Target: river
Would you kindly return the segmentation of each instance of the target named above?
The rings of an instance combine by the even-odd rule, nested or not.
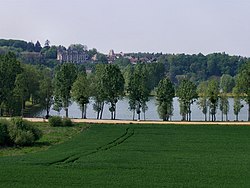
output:
[[[121,100],[118,101],[117,106],[117,111],[116,118],[118,119],[131,120],[132,118],[132,113],[128,108],[128,97],[127,99],[126,97]],[[150,97],[150,99],[148,103],[147,102],[148,108],[146,112],[146,120],[160,120],[157,111],[157,109],[155,97]],[[204,116],[198,106],[196,102],[191,106],[192,115],[191,113],[191,120],[196,121],[202,121],[204,120]],[[69,108],[69,117],[72,118],[81,118],[81,112],[79,106],[74,102]],[[173,104],[174,108],[174,112],[172,118],[173,121],[177,121],[181,120],[181,117],[179,113],[179,103],[177,98],[174,98],[174,102]],[[244,100],[242,103],[244,106],[241,110],[239,114],[239,121],[246,121],[248,117],[248,107]],[[93,109],[93,100],[90,100],[90,103],[88,104],[87,111],[87,118],[95,119],[96,117],[96,113]],[[229,98],[229,103],[230,107],[228,115],[229,121],[233,121],[235,120],[235,116],[233,112],[233,98]],[[105,104],[105,106],[103,114],[103,119],[110,119],[110,114],[108,108],[108,104]],[[50,113],[50,115],[54,115],[65,116],[65,111],[63,110],[59,111],[61,112],[54,111],[52,106]],[[36,117],[44,117],[47,111],[43,110],[33,115]],[[216,116],[216,120],[221,121],[221,112],[218,108]],[[143,119],[143,113],[140,118]]]

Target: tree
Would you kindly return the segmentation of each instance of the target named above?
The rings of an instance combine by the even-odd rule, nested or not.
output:
[[[233,77],[227,74],[223,74],[221,78],[220,79],[220,88],[224,93],[228,93],[232,92],[233,89],[235,85],[235,82]]]
[[[200,83],[197,88],[197,92],[199,96],[197,103],[198,106],[201,110],[204,115],[204,120],[207,121],[208,104],[208,90],[207,92],[208,87],[208,83],[205,81],[204,81]]]
[[[111,113],[111,119],[115,119],[116,117],[116,104],[120,98],[124,95],[124,84],[125,82],[120,70],[118,66],[110,64],[105,66],[104,72],[103,76],[104,92],[107,98],[106,99],[107,102],[110,103],[110,107],[109,110]]]
[[[150,90],[148,84],[148,73],[145,68],[143,64],[137,64],[134,69],[131,73],[129,80],[127,91],[128,92],[129,104],[129,109],[135,111],[137,111],[136,112],[138,116],[138,120],[140,120],[140,116],[142,108],[142,106],[146,104],[146,102],[150,99],[148,99],[150,92]]]
[[[250,61],[248,61],[242,68],[240,72],[237,77],[236,82],[236,86],[241,94],[242,94],[243,98],[246,102],[248,105],[248,121],[250,121]]]
[[[95,73],[92,79],[91,89],[92,93],[92,95],[94,99],[93,109],[97,112],[97,119],[102,119],[102,117],[105,101],[107,98],[104,87],[105,87],[103,81],[104,74],[105,70],[105,65],[101,64],[97,64],[95,69]]]
[[[234,120],[238,121],[239,120],[238,116],[240,111],[243,106],[241,103],[240,94],[237,87],[234,87],[233,89],[234,103],[233,110],[234,108],[234,112],[236,119]]]
[[[220,105],[219,105],[221,112],[221,121],[223,121],[223,116],[225,113],[226,117],[226,121],[228,121],[229,104],[228,98],[226,93],[221,92],[220,95],[220,99],[219,97],[220,101],[219,99]]]
[[[13,106],[14,103],[15,105],[14,97],[14,93],[15,83],[17,75],[21,73],[23,70],[20,63],[17,59],[14,53],[8,53],[4,55],[0,55],[0,117],[3,112],[2,111],[3,106],[7,107],[6,108],[6,111],[11,111],[15,109],[16,109],[16,105]]]
[[[212,116],[212,121],[216,121],[216,112],[218,104],[219,94],[219,84],[217,80],[215,79],[211,79],[210,81],[209,79],[208,86],[208,90],[209,106],[210,110],[209,112]]]
[[[74,64],[68,63],[66,63],[56,68],[55,73],[54,83],[55,91],[55,100],[56,106],[61,107],[63,107],[66,113],[66,117],[68,117],[68,108],[71,103],[71,89],[74,82],[76,80],[77,74],[76,68]]]
[[[72,96],[75,101],[79,104],[82,112],[82,118],[85,119],[86,119],[86,115],[87,105],[89,103],[90,93],[91,95],[90,86],[89,79],[88,79],[86,74],[78,74],[77,78],[73,85],[72,90]]]
[[[220,108],[222,116],[222,119],[221,119],[223,122],[223,116],[225,113],[226,117],[226,121],[228,121],[229,104],[227,93],[232,92],[232,88],[234,87],[234,78],[227,74],[223,74],[221,78],[220,79]]]
[[[41,45],[39,41],[37,41],[34,47],[34,51],[36,52],[40,52],[42,49]]]
[[[183,111],[181,111],[181,113],[183,116],[182,120],[186,120],[191,121],[191,105],[198,97],[198,95],[196,91],[196,87],[195,84],[190,81],[186,79],[182,79],[184,80],[181,80],[180,84],[177,90],[176,95],[179,97],[180,105],[184,105],[179,109],[183,109]]]
[[[33,42],[28,42],[27,45],[27,49],[25,49],[29,52],[34,52],[35,48],[35,46]]]
[[[25,102],[29,97],[28,80],[29,78],[27,74],[25,73],[27,72],[24,72],[22,73],[18,75],[17,75],[15,83],[15,88],[14,92],[20,99],[22,107],[21,108],[21,116],[23,117],[24,114]]]
[[[164,121],[168,121],[173,113],[173,99],[175,96],[175,92],[174,87],[169,78],[166,77],[160,81],[156,90],[156,98],[158,106],[158,111],[160,118],[164,119],[162,120]]]
[[[49,117],[49,113],[51,106],[53,103],[53,88],[52,79],[50,74],[51,74],[49,70],[45,69],[43,72],[43,77],[41,81],[40,82],[40,102],[43,107],[45,107],[46,111],[46,116],[44,117],[48,118]]]
[[[50,47],[50,41],[48,39],[45,41],[44,48],[49,49]]]

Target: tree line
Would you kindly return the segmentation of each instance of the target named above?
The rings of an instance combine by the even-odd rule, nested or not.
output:
[[[184,121],[191,121],[191,106],[196,100],[204,116],[204,121],[216,121],[216,115],[218,108],[222,113],[221,121],[228,120],[227,116],[229,109],[228,97],[230,92],[234,97],[234,104],[233,108],[237,121],[239,112],[242,107],[241,100],[245,100],[248,105],[250,104],[249,92],[250,80],[250,62],[244,64],[237,75],[233,77],[228,74],[224,74],[220,77],[212,77],[208,80],[199,82],[198,84],[187,76],[180,77],[177,85],[172,81],[163,63],[150,63],[152,64],[139,63],[133,66],[127,66],[121,70],[117,64],[97,64],[92,74],[86,74],[85,66],[68,63],[60,64],[52,70],[46,67],[39,66],[39,67],[20,63],[14,54],[10,53],[0,56],[0,114],[9,116],[24,115],[24,111],[28,100],[33,104],[38,104],[45,108],[47,112],[46,118],[49,116],[49,111],[52,105],[55,110],[59,111],[65,109],[65,116],[68,117],[68,108],[73,101],[77,102],[82,112],[82,118],[87,118],[87,105],[92,97],[94,101],[93,108],[97,114],[96,118],[101,119],[105,107],[108,107],[111,119],[116,119],[117,106],[117,102],[125,96],[129,98],[129,109],[133,115],[133,119],[141,120],[148,108],[147,104],[150,95],[156,95],[159,116],[165,121],[170,120],[173,114],[173,98],[177,95],[180,106],[180,112]],[[248,120],[250,120],[250,112],[248,109],[249,115]]]

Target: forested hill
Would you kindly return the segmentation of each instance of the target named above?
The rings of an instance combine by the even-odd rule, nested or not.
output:
[[[157,63],[163,64],[165,74],[170,77],[172,82],[177,83],[181,78],[185,77],[196,83],[206,80],[212,77],[221,77],[224,73],[234,77],[238,72],[241,66],[250,60],[249,58],[245,57],[230,55],[223,53],[215,53],[204,55],[200,53],[191,55],[185,54],[174,54],[152,53],[127,53],[113,54],[113,56],[101,54],[95,49],[86,50],[87,58],[84,64],[87,69],[94,69],[96,64],[104,63],[102,64],[111,63],[118,64],[121,69],[124,70],[126,66],[132,66],[139,63],[144,63],[148,64]],[[10,51],[14,52],[22,63],[37,65],[43,65],[52,68],[59,64],[57,60],[57,53],[59,48],[68,49],[62,46],[50,46],[50,42],[46,40],[43,47],[39,41],[35,42],[37,43],[22,41],[24,40],[10,40],[0,39],[0,54],[5,54]]]

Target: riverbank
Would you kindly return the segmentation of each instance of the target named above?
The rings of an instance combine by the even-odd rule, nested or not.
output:
[[[148,121],[150,120],[145,121],[143,120],[139,121],[125,120],[114,120],[100,119],[102,120],[96,119],[78,119],[72,118],[71,120],[76,123],[80,123],[99,124],[164,124],[169,125],[167,124],[184,125],[233,125],[250,126],[250,122],[242,122],[244,121],[238,122],[234,121],[220,122],[213,122],[197,121],[193,121],[189,122],[185,121]],[[23,118],[29,121],[36,122],[45,122],[49,121],[47,119],[39,118]]]

